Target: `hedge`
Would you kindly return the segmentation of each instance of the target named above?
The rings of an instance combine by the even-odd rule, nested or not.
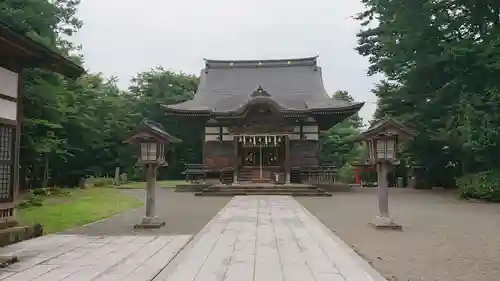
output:
[[[479,173],[466,175],[461,177],[457,179],[457,184],[459,188],[461,198],[468,199],[478,199],[495,202],[500,202],[500,170],[491,170],[482,172]]]

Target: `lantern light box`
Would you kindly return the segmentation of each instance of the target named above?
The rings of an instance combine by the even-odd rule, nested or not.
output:
[[[165,132],[160,125],[149,120],[143,120],[138,127],[134,135],[127,140],[127,142],[141,145],[140,146],[140,150],[139,163],[143,165],[151,164],[164,165],[166,164],[165,153],[165,145],[182,142],[178,139]]]
[[[372,164],[376,164],[385,161],[394,164],[398,164],[397,151],[400,145],[400,140],[404,140],[416,136],[415,132],[389,117],[385,117],[371,126],[368,130],[362,133],[358,139],[365,142],[368,150],[369,159]]]

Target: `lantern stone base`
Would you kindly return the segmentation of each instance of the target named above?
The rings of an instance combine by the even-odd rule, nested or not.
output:
[[[165,222],[158,219],[158,217],[144,217],[141,221],[141,223],[140,224],[136,224],[134,225],[134,229],[158,229],[166,225],[166,223]]]
[[[382,230],[396,230],[401,231],[403,230],[403,226],[397,223],[391,218],[383,217],[381,216],[377,216],[373,222],[370,222],[370,226],[371,224],[375,229]]]

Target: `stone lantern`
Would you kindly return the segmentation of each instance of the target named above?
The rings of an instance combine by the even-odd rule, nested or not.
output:
[[[395,222],[391,217],[389,213],[388,200],[388,183],[387,178],[388,172],[396,165],[400,163],[397,157],[397,152],[402,141],[414,137],[416,133],[402,124],[389,117],[385,117],[377,122],[359,136],[359,140],[365,142],[368,150],[368,163],[377,168],[377,183],[378,204],[380,213],[373,224],[378,229],[385,228],[402,230],[402,226]]]
[[[155,186],[158,166],[159,167],[168,165],[165,158],[165,147],[173,143],[178,143],[182,141],[172,136],[163,130],[162,126],[149,120],[143,120],[135,131],[134,135],[129,138],[126,142],[138,145],[140,148],[140,152],[138,162],[146,171],[146,179],[147,183],[146,190],[146,213],[141,222],[133,227],[138,228],[145,228],[150,229],[155,228],[159,228],[165,225],[164,221],[159,220],[155,214]]]

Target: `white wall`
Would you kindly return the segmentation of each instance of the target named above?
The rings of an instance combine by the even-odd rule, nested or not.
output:
[[[318,129],[317,125],[304,125],[302,129],[302,131],[304,135],[306,140],[318,140],[319,136],[318,135]],[[295,134],[290,137],[290,139],[295,140],[300,140],[300,135],[297,133],[300,133],[300,126],[296,126],[293,131]]]
[[[306,140],[318,140],[319,138],[318,133],[318,129],[317,125],[303,125],[303,133]],[[219,127],[205,127],[205,141],[219,141],[218,139],[220,131]],[[223,141],[233,141],[233,136],[229,132],[228,128],[223,127]],[[296,126],[293,131],[295,134],[290,135],[290,140],[300,140],[300,126]]]
[[[15,102],[10,101],[6,100],[0,98],[0,118],[6,119],[13,120],[15,121],[17,117],[17,103]]]
[[[220,132],[220,128],[218,127],[205,127],[205,141],[218,141],[218,139]],[[223,137],[222,135],[223,141],[231,141],[233,140],[233,136],[229,134],[229,131],[227,127],[223,127],[222,129]]]
[[[0,67],[0,94],[6,95],[12,97],[17,98],[18,84],[18,74],[4,68]]]

